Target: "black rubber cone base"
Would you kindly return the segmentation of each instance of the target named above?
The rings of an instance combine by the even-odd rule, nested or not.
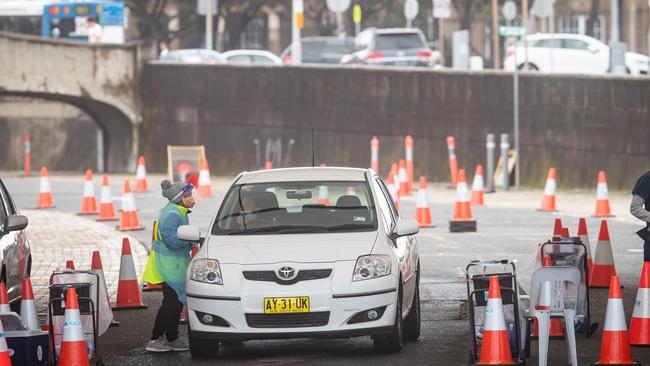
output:
[[[631,364],[609,364],[593,363],[590,365],[595,366],[605,365],[610,366],[629,366],[631,365],[636,366],[640,366],[643,364],[636,362],[635,362]]]
[[[477,224],[475,220],[470,220],[472,221],[450,221],[449,224],[449,231],[452,232],[477,232]]]

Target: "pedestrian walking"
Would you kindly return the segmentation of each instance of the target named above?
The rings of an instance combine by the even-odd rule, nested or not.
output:
[[[101,43],[102,39],[103,30],[101,25],[97,23],[96,17],[91,16],[87,18],[87,22],[88,42],[91,43]]]
[[[648,171],[639,178],[632,191],[632,195],[633,195],[630,206],[630,213],[637,218],[645,222],[647,226],[636,233],[644,240],[644,262],[650,261],[650,200],[650,171]]]
[[[157,352],[184,351],[189,349],[187,341],[179,338],[178,333],[179,321],[183,306],[186,302],[186,274],[190,261],[190,251],[196,243],[177,239],[177,230],[179,226],[189,224],[188,214],[195,204],[192,194],[194,185],[178,182],[173,184],[168,180],[163,180],[161,183],[162,195],[170,201],[160,210],[157,223],[154,228],[154,238],[146,267],[144,272],[143,281],[153,284],[162,284],[163,300],[156,317],[150,340],[146,347],[146,351]],[[166,335],[166,340],[162,338]]]

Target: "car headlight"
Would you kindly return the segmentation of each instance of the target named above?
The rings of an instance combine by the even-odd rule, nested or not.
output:
[[[386,255],[366,255],[358,258],[355,267],[353,275],[353,281],[359,281],[381,277],[391,274],[391,264],[390,257]]]
[[[205,283],[222,285],[223,281],[219,263],[217,260],[209,259],[198,259],[191,263],[190,276],[191,280]]]

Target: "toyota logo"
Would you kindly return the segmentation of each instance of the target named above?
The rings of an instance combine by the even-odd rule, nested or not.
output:
[[[294,268],[287,266],[282,266],[278,271],[278,277],[283,280],[290,280],[296,277],[296,272]]]

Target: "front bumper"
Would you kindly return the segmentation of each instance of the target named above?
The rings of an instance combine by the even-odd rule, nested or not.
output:
[[[399,279],[393,275],[365,281],[351,282],[352,268],[334,269],[330,278],[306,281],[291,285],[282,285],[272,282],[250,281],[241,277],[241,265],[235,271],[221,266],[224,273],[224,286],[219,286],[188,281],[187,300],[189,324],[193,337],[201,338],[246,340],[251,339],[303,338],[344,338],[356,336],[379,335],[389,333],[393,328],[398,283]],[[261,326],[251,320],[251,315],[264,317],[264,297],[292,297],[294,296],[308,296],[310,303],[310,315],[316,313],[329,313],[326,322],[317,323],[320,325],[305,324],[289,327],[281,324],[277,326]],[[383,314],[376,320],[359,322],[351,324],[347,323],[357,314],[374,308],[384,308]],[[198,320],[197,312],[215,315],[223,319],[228,326],[207,325]],[[338,278],[336,273],[345,273],[344,278]],[[334,265],[349,267],[355,263]]]

